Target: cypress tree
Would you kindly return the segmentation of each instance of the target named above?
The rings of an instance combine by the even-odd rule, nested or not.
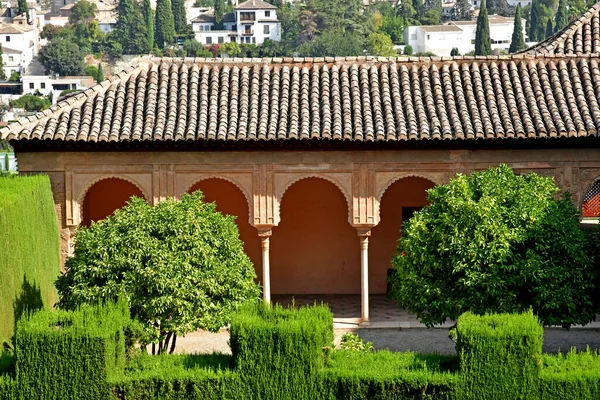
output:
[[[538,16],[538,12],[537,1],[533,0],[531,4],[530,10],[529,27],[529,40],[532,41],[537,41],[537,34]]]
[[[117,37],[122,47],[124,54],[143,54],[149,52],[147,37],[147,30],[141,10],[135,0],[120,0],[118,6],[117,29],[118,33]]]
[[[104,80],[103,69],[102,65],[103,64],[99,63],[97,75],[97,81],[98,83],[103,81]]]
[[[170,0],[157,0],[155,27],[155,39],[158,46],[162,48],[173,43],[175,35],[174,20]]]
[[[523,35],[521,16],[521,10],[520,3],[518,3],[515,14],[514,24],[514,28],[511,42],[509,50],[510,53],[514,53],[521,50],[525,48],[526,46]]]
[[[31,24],[28,5],[26,0],[18,0],[17,5],[17,15],[20,15],[25,14],[27,21],[28,24]]]
[[[186,32],[187,24],[186,12],[185,7],[184,0],[172,0],[171,4],[174,21],[174,26],[176,34],[183,34]]]
[[[224,24],[223,26],[224,18],[224,0],[215,0],[214,5],[215,24],[215,28],[216,30],[220,30],[224,29]]]
[[[143,5],[143,14],[148,34],[147,38],[149,50],[152,50],[154,47],[154,17],[150,2],[149,0],[144,0]]]
[[[553,35],[553,27],[552,20],[550,17],[547,21],[545,33],[545,38],[549,37]]]
[[[485,3],[485,0],[482,0],[479,15],[477,21],[476,31],[475,48],[475,55],[491,55],[491,44],[488,15]]]
[[[0,80],[6,80],[7,78],[4,72],[3,68],[4,66],[2,58],[3,52],[2,46],[0,43]]]
[[[567,26],[568,24],[568,18],[567,1],[565,0],[559,0],[558,11],[557,9],[556,17],[555,32],[557,32],[561,30]]]

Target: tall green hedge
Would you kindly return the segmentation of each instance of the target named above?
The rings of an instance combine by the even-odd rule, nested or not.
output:
[[[538,378],[541,368],[543,328],[532,312],[518,314],[496,314],[480,316],[470,313],[465,313],[458,319],[456,328],[457,338],[456,346],[460,361],[460,369],[461,381],[458,392],[461,399],[483,400],[488,399],[531,399],[538,395]]]
[[[236,368],[241,374],[246,393],[253,398],[268,400],[301,399],[314,400],[319,392],[320,379],[318,375],[324,366],[324,348],[333,345],[333,323],[332,314],[326,306],[305,307],[298,309],[286,308],[276,305],[269,307],[260,302],[237,313],[232,319],[230,331],[230,342]]]
[[[54,282],[60,271],[59,233],[49,178],[45,176],[17,176],[15,177],[0,177],[0,329],[0,342],[7,339],[13,334],[15,318],[27,309],[37,309],[43,306],[52,307],[57,298]]]

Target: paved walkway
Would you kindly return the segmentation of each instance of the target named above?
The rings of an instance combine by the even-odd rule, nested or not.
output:
[[[370,297],[371,321],[369,325],[360,325],[360,295],[302,295],[294,296],[293,303],[297,306],[326,302],[334,313],[335,343],[339,343],[341,335],[346,332],[354,332],[367,341],[371,341],[376,349],[388,349],[392,351],[411,351],[427,353],[455,354],[455,343],[448,338],[448,328],[453,325],[452,320],[438,327],[428,329],[416,319],[416,317],[405,310],[398,309],[395,303],[384,295],[374,295]],[[596,321],[584,327],[575,327],[568,331],[561,328],[545,328],[543,350],[547,353],[565,352],[572,347],[583,350],[587,347],[600,351],[600,317]],[[177,340],[177,353],[210,353],[214,352],[230,354],[229,339],[229,331],[225,329],[215,334],[201,331],[195,332]],[[292,296],[273,296],[273,301],[285,305],[292,304]]]

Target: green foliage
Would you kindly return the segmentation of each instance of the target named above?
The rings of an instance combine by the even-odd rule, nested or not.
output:
[[[123,54],[145,54],[150,52],[148,37],[148,26],[147,21],[144,17],[143,10],[136,0],[119,0],[118,7],[118,13],[116,31],[116,36],[121,46]]]
[[[422,25],[439,25],[441,24],[441,20],[442,14],[440,10],[436,9],[429,9],[423,13],[419,20]]]
[[[224,0],[214,0],[214,8],[215,24],[215,28],[216,30],[220,30],[224,29],[223,22],[224,22],[224,18],[225,8]]]
[[[12,71],[10,76],[9,79],[10,82],[19,82],[21,78],[21,76],[18,72],[14,71]]]
[[[157,6],[155,15],[156,19],[155,22],[155,40],[157,45],[162,48],[171,44],[174,42],[175,32],[174,17],[172,11],[170,0],[157,0]]]
[[[326,306],[305,307],[298,309],[285,309],[278,305],[268,306],[262,302],[246,307],[233,316],[230,331],[230,342],[237,370],[242,372],[242,378],[247,392],[260,399],[314,399],[319,391],[318,374],[324,366],[323,347],[332,345],[333,337],[332,314]]]
[[[51,107],[51,102],[48,98],[40,96],[30,94],[26,94],[14,100],[9,100],[9,106],[12,107],[25,109],[27,111],[31,112],[35,112],[42,111]]]
[[[0,231],[11,240],[0,240],[0,263],[3,269],[0,275],[0,285],[2,292],[0,299],[0,339],[8,339],[13,332],[15,321],[22,313],[39,308],[41,303],[51,307],[57,299],[55,288],[52,283],[53,278],[60,273],[59,235],[50,182],[47,176],[30,176],[22,177],[16,176],[9,178],[0,178]]]
[[[456,20],[461,21],[471,21],[473,14],[471,1],[467,0],[456,0],[456,4],[454,10],[454,16]]]
[[[411,45],[406,45],[404,48],[403,54],[409,56],[411,56],[413,53],[413,49]]]
[[[459,376],[454,372],[458,359],[453,356],[427,355],[408,352],[404,353],[394,353],[387,351],[369,352],[365,353],[341,351],[333,351],[329,359],[327,368],[323,370],[323,398],[356,400],[366,399],[453,399]]]
[[[241,52],[240,45],[234,42],[223,43],[219,48],[219,53],[222,54],[227,54],[232,57],[238,56]]]
[[[553,28],[552,19],[548,19],[546,24],[545,37],[543,38],[547,38],[553,35]]]
[[[28,0],[17,0],[17,6],[16,15],[21,15],[25,14],[26,16],[27,21],[29,24],[31,23],[27,1]]]
[[[185,53],[188,57],[213,57],[213,54],[206,50],[204,46],[200,43],[194,39],[184,41],[183,45],[183,49]]]
[[[438,186],[428,191],[429,206],[417,213],[404,225],[396,256],[393,261],[394,271],[390,279],[392,294],[399,304],[417,315],[427,326],[442,323],[448,318],[455,319],[468,310],[480,315],[489,312],[521,312],[531,308],[545,325],[585,324],[593,319],[598,305],[593,303],[598,277],[594,266],[585,251],[586,237],[579,227],[579,213],[566,194],[558,198],[558,189],[552,178],[544,178],[532,173],[524,176],[516,175],[506,164],[481,172],[475,172],[470,176],[458,175],[446,185]]]
[[[98,73],[98,68],[95,66],[91,65],[85,67],[83,73],[85,75],[90,76],[96,81],[97,81]]]
[[[76,231],[74,255],[66,261],[65,270],[56,283],[60,296],[59,307],[72,309],[82,304],[111,300],[123,295],[129,302],[132,314],[146,326],[148,332],[166,351],[169,340],[173,337],[173,351],[175,340],[172,334],[181,335],[200,329],[215,331],[228,323],[231,313],[248,300],[258,298],[259,288],[254,282],[255,273],[250,260],[244,252],[233,217],[222,215],[216,211],[214,203],[204,203],[200,191],[190,195],[183,195],[180,202],[173,199],[163,201],[153,207],[140,198],[132,198],[127,206],[88,228],[80,228]]]
[[[125,301],[114,305],[83,307],[76,312],[45,310],[20,320],[17,326],[15,355],[17,360],[16,367],[16,377],[21,398],[29,399],[40,398],[53,399],[69,398],[76,399],[110,399],[110,388],[107,382],[107,376],[123,370],[125,362],[125,344],[124,329],[130,322]]]
[[[177,34],[185,34],[188,28],[187,26],[187,22],[185,4],[185,0],[172,0],[171,3],[174,20],[174,29]]]
[[[3,71],[4,66],[3,59],[2,60],[3,51],[1,43],[0,46],[0,80],[6,80],[6,76],[4,70]]]
[[[393,56],[397,55],[396,49],[394,50],[392,41],[390,37],[384,33],[380,33],[374,32],[369,35],[366,41],[366,48],[370,55],[385,56]]]
[[[154,33],[154,16],[150,1],[151,0],[143,0],[143,14],[146,25],[148,36],[147,38],[148,42],[148,49],[152,50],[155,46]]]
[[[529,29],[529,41],[542,41],[545,37],[546,25],[548,20],[553,18],[555,13],[556,5],[557,0],[533,0],[531,6],[531,13],[529,21],[530,22]]]
[[[363,53],[363,39],[360,35],[351,33],[349,34],[341,34],[334,32],[327,32],[322,34],[315,39],[302,45],[297,48],[298,55],[302,56],[311,57],[336,56],[355,56]]]
[[[51,40],[55,38],[60,36],[64,28],[63,27],[51,24],[46,24],[40,34],[41,39],[46,39]]]
[[[543,358],[543,367],[539,379],[539,386],[540,400],[563,399],[571,399],[592,400],[600,398],[600,354],[596,351],[592,351],[588,348],[587,350],[579,353],[573,349],[566,354],[549,355],[544,353]]]
[[[511,42],[509,50],[510,53],[514,53],[527,48],[523,37],[523,33],[521,11],[520,2],[516,8],[514,23],[514,28]]]
[[[95,15],[98,10],[96,4],[91,2],[87,0],[80,0],[72,6],[69,16],[69,23],[73,25],[84,24],[88,24],[91,20],[95,18]]]
[[[455,47],[451,49],[450,57],[451,56],[460,56],[460,52],[458,48]]]
[[[460,370],[461,378],[458,393],[459,399],[534,399],[538,392],[538,378],[541,368],[543,329],[534,315],[530,311],[522,314],[498,314],[479,316],[469,313],[464,314],[457,320],[456,337],[456,346],[460,361]]]
[[[106,35],[101,45],[101,50],[107,55],[114,60],[122,58],[123,52],[123,48],[121,45],[117,30],[116,30]]]
[[[366,342],[356,334],[349,332],[346,333],[341,336],[341,342],[338,348],[344,351],[350,351],[361,352],[365,353],[368,352],[373,351],[373,342]]]
[[[405,26],[404,22],[402,18],[397,16],[384,16],[381,28],[381,32],[387,34],[391,39],[393,43],[398,45],[404,43],[403,33]]]
[[[475,54],[478,55],[485,55],[483,56],[491,55],[491,41],[489,27],[489,22],[488,15],[485,3],[485,0],[482,0],[479,14],[477,20],[476,32],[475,45]]]
[[[560,31],[568,25],[569,21],[569,19],[567,7],[567,0],[559,0],[558,9],[556,15],[555,33]]]
[[[44,66],[47,74],[53,73],[57,73],[63,76],[74,75],[79,75],[83,69],[83,59],[84,55],[78,45],[67,39],[57,38],[51,41],[39,51],[39,60]]]
[[[98,66],[96,80],[98,83],[103,81],[104,79],[104,75],[103,70],[102,63],[99,63]]]

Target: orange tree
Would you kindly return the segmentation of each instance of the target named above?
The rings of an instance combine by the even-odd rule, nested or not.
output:
[[[233,217],[220,214],[215,209],[215,203],[203,203],[201,191],[182,196],[181,201],[166,200],[153,207],[140,198],[132,198],[126,206],[104,220],[76,230],[74,255],[66,261],[65,270],[56,283],[60,295],[59,308],[74,309],[85,303],[95,304],[123,297],[128,300],[132,316],[144,326],[150,342],[159,344],[159,353],[166,351],[170,344],[173,352],[177,336],[200,329],[216,331],[228,323],[232,312],[245,302],[258,298],[260,288],[254,283],[255,274],[251,261],[245,253]]]
[[[417,213],[405,224],[393,264],[393,272],[390,278],[392,297],[403,307],[416,314],[422,322],[428,326],[443,323],[447,318],[454,319],[466,311],[482,314],[489,312],[519,312],[531,308],[544,325],[559,325],[584,324],[593,320],[597,307],[595,293],[598,275],[592,259],[586,252],[587,236],[579,227],[578,213],[567,193],[561,195],[553,179],[539,176],[533,173],[523,176],[516,175],[508,166],[503,165],[481,172],[474,172],[471,176],[458,175],[447,184],[435,187],[428,192],[429,206]]]

